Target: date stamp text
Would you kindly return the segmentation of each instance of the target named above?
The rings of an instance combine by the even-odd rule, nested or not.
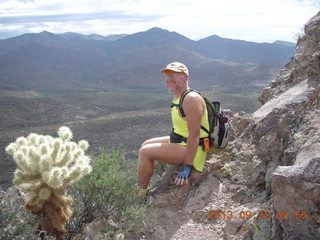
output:
[[[247,211],[241,211],[236,213],[231,210],[224,210],[226,211],[218,210],[209,210],[211,211],[207,211],[208,217],[208,219],[222,219],[226,220],[237,219],[251,219],[251,218],[264,220],[269,219],[277,219],[290,220],[288,219],[304,220],[308,218],[308,214],[307,211],[303,210],[297,210],[293,212],[283,211],[279,211],[271,212],[267,210]]]

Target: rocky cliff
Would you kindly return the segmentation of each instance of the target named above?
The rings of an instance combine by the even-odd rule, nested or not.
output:
[[[238,162],[242,169],[247,165],[252,167],[244,177],[243,182],[251,196],[249,200],[267,203],[273,213],[272,218],[272,239],[281,239],[284,235],[291,239],[320,239],[320,233],[320,141],[320,102],[319,98],[320,82],[320,12],[305,25],[305,35],[298,40],[294,57],[271,83],[269,87],[265,88],[260,96],[260,100],[264,105],[250,116],[250,123],[244,132],[234,143],[235,149],[234,162]]]

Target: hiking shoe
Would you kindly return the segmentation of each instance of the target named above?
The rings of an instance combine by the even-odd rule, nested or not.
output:
[[[142,198],[146,197],[149,191],[149,188],[144,189],[140,188],[139,187],[137,194],[138,196]]]

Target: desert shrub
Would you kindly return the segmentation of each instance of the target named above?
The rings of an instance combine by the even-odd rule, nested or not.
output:
[[[125,160],[125,151],[120,150],[109,153],[100,148],[100,154],[92,159],[92,166],[93,170],[90,175],[86,176],[71,188],[71,193],[76,201],[74,203],[74,214],[69,225],[69,232],[77,233],[81,227],[86,223],[91,222],[95,217],[99,216],[117,223],[118,229],[108,229],[111,231],[124,233],[126,236],[138,234],[145,230],[147,219],[146,207],[142,198],[137,195],[137,190],[136,185],[137,179],[136,166],[134,162],[131,163]]]
[[[9,194],[4,194],[0,199],[0,240],[10,240],[41,239],[39,236],[35,235],[38,226],[33,223],[38,222],[37,217],[26,211],[23,203],[23,199],[18,199],[15,197],[13,197]],[[49,237],[46,237],[42,239],[53,239]]]

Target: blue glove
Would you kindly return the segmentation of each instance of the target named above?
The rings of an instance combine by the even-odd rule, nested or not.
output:
[[[179,172],[177,178],[186,179],[188,179],[190,175],[192,169],[192,165],[184,165],[182,171]]]

